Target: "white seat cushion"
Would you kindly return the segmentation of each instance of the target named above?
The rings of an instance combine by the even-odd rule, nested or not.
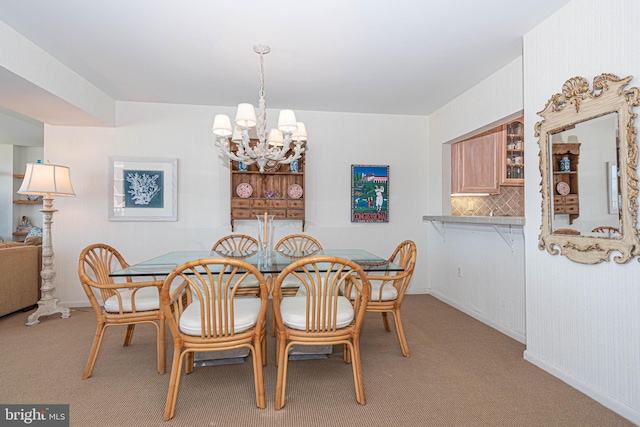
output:
[[[391,281],[384,282],[379,280],[370,280],[371,290],[370,301],[393,301],[397,299],[398,295],[397,289],[393,285]],[[350,299],[353,300],[355,296],[355,292],[353,287],[351,291]],[[380,295],[380,289],[384,283],[385,285],[382,289],[382,295]]]
[[[292,275],[289,275],[283,279],[281,287],[284,288],[292,288],[299,287],[301,284],[300,280],[296,278],[296,277]]]
[[[247,330],[253,327],[257,322],[261,306],[261,299],[252,297],[238,297],[233,299],[234,307],[234,332],[239,333]],[[184,334],[196,336],[201,336],[200,304],[195,300],[185,309],[180,318],[179,328]]]
[[[392,282],[386,282],[371,280],[371,301],[392,301],[397,299],[398,295],[397,289],[394,287]],[[380,295],[380,289],[383,283],[386,285],[382,288],[382,295]]]
[[[306,296],[284,297],[280,305],[283,322],[287,327],[298,330],[305,330],[307,317],[306,312]],[[354,320],[354,312],[351,303],[345,297],[339,297],[337,304],[336,328],[342,328],[347,326]]]
[[[252,275],[248,275],[242,282],[239,286],[239,288],[254,287],[259,287],[259,281],[256,276]],[[231,282],[235,284],[240,276],[238,275],[237,274]]]
[[[142,311],[159,310],[159,290],[154,286],[150,286],[148,287],[140,288],[135,295],[135,301],[136,311]],[[128,289],[119,289],[116,291],[120,293],[124,312],[132,312],[131,295],[133,291]],[[106,300],[104,303],[104,307],[107,312],[114,313],[118,313],[120,309],[117,296],[115,295]]]

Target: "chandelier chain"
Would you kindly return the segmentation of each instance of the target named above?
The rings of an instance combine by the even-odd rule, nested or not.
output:
[[[264,55],[263,51],[259,52],[260,58],[260,79],[259,102],[259,112],[261,119],[259,122],[257,131],[259,140],[263,141],[266,137],[266,107],[265,92],[264,88],[265,84],[264,77]]]

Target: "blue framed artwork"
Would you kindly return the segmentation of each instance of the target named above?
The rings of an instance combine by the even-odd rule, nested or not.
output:
[[[150,158],[110,157],[109,198],[110,202],[109,211],[109,221],[177,221],[177,159]]]
[[[389,166],[363,165],[351,165],[351,222],[389,222]]]

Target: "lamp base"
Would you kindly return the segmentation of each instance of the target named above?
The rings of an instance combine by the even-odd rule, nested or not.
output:
[[[70,317],[70,309],[60,304],[59,299],[57,298],[51,298],[53,299],[42,300],[38,301],[38,309],[32,314],[28,317],[27,326],[31,326],[40,323],[38,319],[42,316],[46,316],[57,313],[61,313],[62,318],[66,318]]]

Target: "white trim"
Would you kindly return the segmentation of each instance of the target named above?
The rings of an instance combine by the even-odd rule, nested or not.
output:
[[[558,369],[554,366],[546,361],[538,357],[529,350],[525,350],[524,355],[524,359],[529,362],[561,380],[567,384],[595,400],[599,403],[639,426],[640,424],[640,412],[609,396],[591,387],[586,383],[562,370]]]

